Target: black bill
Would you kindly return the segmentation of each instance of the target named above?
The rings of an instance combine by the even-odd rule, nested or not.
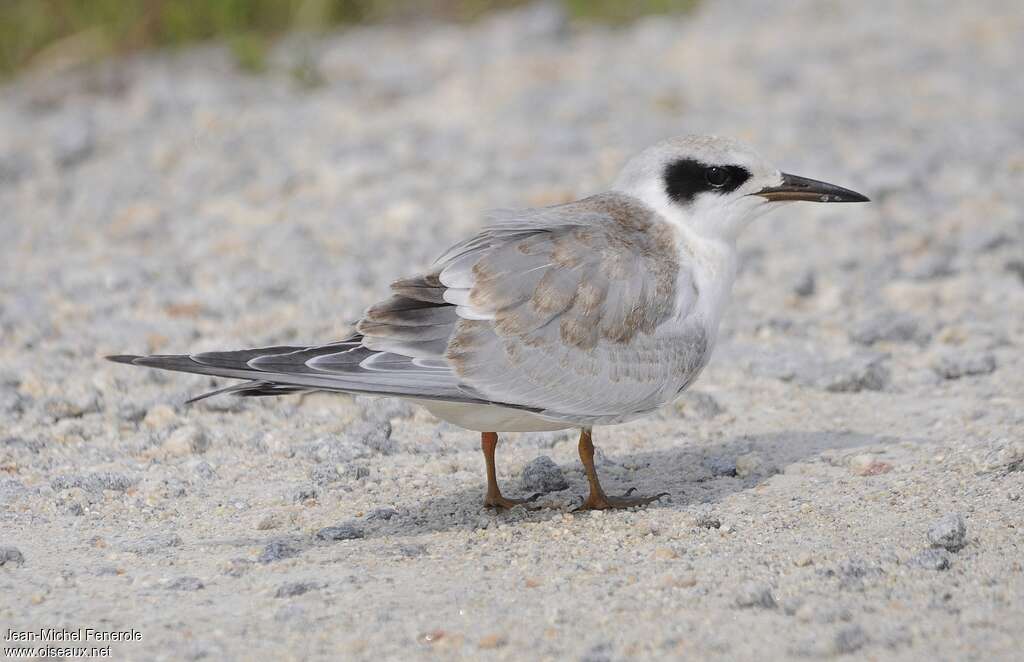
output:
[[[771,201],[801,201],[824,202],[866,202],[871,201],[867,197],[854,191],[824,182],[786,173],[782,173],[783,182],[780,186],[764,188],[754,194],[765,198]]]

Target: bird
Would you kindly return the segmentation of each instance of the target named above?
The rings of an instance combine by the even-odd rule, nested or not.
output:
[[[367,309],[348,336],[319,345],[287,345],[175,355],[115,355],[106,358],[119,363],[243,380],[189,401],[229,392],[239,396],[270,396],[317,391],[397,397],[421,406],[437,417],[480,435],[487,479],[484,506],[494,508],[530,507],[540,494],[519,498],[505,496],[498,485],[495,461],[498,433],[579,429],[578,451],[590,490],[577,509],[596,510],[642,507],[668,495],[606,494],[594,465],[593,429],[639,419],[671,403],[696,380],[709,361],[737,272],[737,239],[754,219],[797,200],[826,203],[870,201],[865,195],[832,184],[780,171],[747,145],[725,137],[688,135],[663,140],[628,160],[608,190],[571,202],[551,206],[487,212],[480,230],[447,249],[428,270],[392,282],[389,295]]]

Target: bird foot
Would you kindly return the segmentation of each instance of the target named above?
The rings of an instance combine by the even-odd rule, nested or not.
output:
[[[531,503],[540,497],[543,493],[536,493],[529,497],[523,499],[507,498],[499,493],[497,494],[486,494],[484,501],[484,506],[488,508],[499,509],[510,509],[517,506],[522,505],[533,511],[539,507],[525,505]]]
[[[629,497],[637,488],[631,488],[621,496],[609,496],[600,492],[596,494],[592,491],[579,507],[575,508],[572,512],[588,510],[625,509],[633,507],[647,505],[670,494],[666,492],[651,496]]]

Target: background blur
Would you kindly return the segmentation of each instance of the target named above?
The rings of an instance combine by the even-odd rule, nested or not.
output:
[[[113,659],[535,659],[600,661],[642,659],[1020,659],[1024,616],[1020,525],[1024,518],[1024,17],[1021,0],[738,0],[522,3],[358,1],[0,0],[0,459],[0,624],[13,628],[100,626],[143,631],[143,641],[115,646]],[[647,510],[593,515],[569,513],[585,486],[572,433],[507,435],[498,451],[500,481],[512,496],[546,490],[544,511],[484,512],[480,440],[405,403],[324,395],[182,403],[216,380],[109,364],[104,354],[184,352],[335,340],[397,278],[426,268],[446,247],[479,229],[486,209],[556,204],[604,190],[632,153],[682,132],[718,134],[745,140],[786,171],[851,187],[873,199],[864,205],[794,204],[757,220],[739,240],[742,267],[712,361],[691,392],[646,420],[596,431],[600,470],[609,492],[671,493]]]
[[[266,51],[273,39],[289,32],[322,33],[342,26],[362,23],[428,20],[471,21],[492,10],[527,4],[524,0],[92,0],[5,0],[0,6],[0,74],[10,75],[26,68],[43,69],[93,61],[100,57],[158,47],[178,47],[197,41],[216,39],[227,41],[239,65],[255,72],[264,67]],[[618,24],[650,13],[678,13],[692,8],[700,0],[642,0],[621,3],[614,0],[559,0],[567,13],[577,18]]]

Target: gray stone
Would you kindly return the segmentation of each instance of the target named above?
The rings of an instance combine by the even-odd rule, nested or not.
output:
[[[706,529],[717,529],[721,528],[721,522],[718,517],[708,514],[703,514],[697,517],[696,523],[698,527]]]
[[[51,487],[55,490],[60,490],[77,488],[97,492],[105,490],[120,491],[126,491],[138,483],[137,479],[113,472],[100,472],[95,474],[83,475],[59,475],[51,480]]]
[[[925,343],[931,335],[921,328],[921,322],[911,314],[906,313],[886,311],[854,325],[850,333],[851,340],[862,345],[872,345],[879,342],[910,342]]]
[[[991,252],[1012,242],[1012,238],[1003,231],[999,229],[983,228],[978,228],[966,233],[960,243],[961,249],[968,253],[981,254]]]
[[[1024,439],[1017,439],[1001,438],[986,443],[974,451],[971,457],[975,470],[979,473],[1024,471]]]
[[[327,463],[321,463],[314,466],[310,472],[310,477],[314,484],[322,486],[336,482],[341,479],[341,475],[335,465]]]
[[[703,462],[714,477],[733,477],[737,476],[737,471],[736,460],[730,457],[718,456],[709,458]]]
[[[358,441],[346,436],[341,438],[331,437],[323,437],[299,447],[298,450],[317,463],[344,464],[359,458],[366,457],[369,453],[368,448]]]
[[[403,400],[396,398],[358,396],[355,401],[362,407],[362,416],[366,421],[379,424],[397,419],[407,419],[413,417],[416,411],[414,406]]]
[[[93,154],[95,147],[95,130],[93,122],[88,117],[72,117],[60,124],[53,140],[54,156],[58,165],[63,168],[70,168],[86,160]]]
[[[121,548],[125,551],[140,554],[150,554],[161,551],[180,546],[182,542],[181,538],[176,534],[170,533],[160,533],[146,536],[124,544]]]
[[[318,496],[317,490],[311,486],[301,486],[291,490],[290,494],[292,502],[301,504],[308,501],[315,500]]]
[[[778,468],[760,453],[755,451],[743,454],[738,456],[735,461],[735,474],[740,477],[746,477],[756,475],[764,476],[776,473],[778,472]]]
[[[953,252],[946,250],[938,250],[911,261],[904,271],[904,275],[912,280],[927,281],[950,276],[956,273],[953,264]]]
[[[204,460],[194,461],[194,464],[191,465],[191,469],[195,476],[201,480],[208,481],[216,478],[216,471],[210,463]]]
[[[967,544],[966,535],[966,525],[962,516],[956,513],[948,513],[933,523],[927,533],[927,537],[932,546],[943,548],[951,552],[958,552]]]
[[[18,183],[23,179],[32,175],[33,167],[31,159],[26,155],[19,152],[7,152],[0,152],[0,189],[7,186],[12,186]]]
[[[318,540],[325,541],[337,541],[359,539],[363,537],[364,533],[357,523],[351,522],[347,522],[336,526],[325,527],[317,531],[315,536]]]
[[[210,448],[210,441],[205,429],[198,425],[188,424],[174,430],[163,444],[163,448],[172,455],[179,456],[185,456],[191,454],[203,454]]]
[[[809,269],[802,272],[798,278],[793,282],[792,290],[795,295],[802,298],[806,298],[812,296],[816,290],[816,280],[814,271]]]
[[[76,382],[71,382],[61,388],[59,394],[43,399],[43,406],[48,415],[57,420],[69,418],[78,418],[88,414],[99,412],[101,408],[101,396],[95,388],[83,385]]]
[[[353,441],[369,449],[374,452],[386,455],[392,454],[398,450],[397,443],[391,439],[392,429],[390,423],[386,419],[377,421],[363,421],[350,426],[346,431],[346,436]]]
[[[890,374],[885,364],[887,357],[883,355],[875,355],[863,354],[831,362],[822,367],[820,374],[814,381],[816,385],[830,392],[854,393],[866,390],[871,391],[881,391],[889,384]]]
[[[769,585],[757,582],[747,582],[739,587],[734,598],[734,605],[741,608],[751,608],[774,609],[776,606],[776,601],[772,593],[772,589]]]
[[[837,632],[833,641],[835,654],[844,655],[853,653],[861,649],[870,642],[870,638],[865,630],[860,625],[850,625],[842,628]]]
[[[907,566],[930,570],[941,571],[948,570],[951,566],[952,561],[949,553],[945,549],[929,548],[924,550],[907,560]]]
[[[723,413],[724,409],[713,396],[701,391],[686,390],[682,393],[676,401],[675,408],[686,417],[693,417],[705,420],[709,420]]]
[[[527,492],[538,492],[547,493],[567,489],[569,485],[560,468],[547,456],[539,456],[524,466],[520,479],[520,488]]]
[[[299,596],[318,588],[317,584],[310,582],[291,582],[282,585],[277,588],[274,595],[275,598],[283,598]]]
[[[285,541],[273,541],[265,546],[257,559],[259,563],[265,564],[297,556],[300,551],[293,546]]]
[[[366,517],[366,521],[372,521],[379,520],[384,521],[389,520],[398,514],[398,511],[393,508],[386,507],[374,509]]]
[[[397,548],[399,554],[406,558],[415,558],[421,556],[426,553],[427,547],[422,544],[400,544]]]
[[[169,590],[192,591],[203,589],[205,584],[198,578],[190,576],[183,576],[175,579],[168,583],[165,587]]]
[[[972,353],[953,352],[942,355],[933,365],[933,370],[945,379],[952,380],[968,376],[984,375],[994,372],[997,366],[995,357],[988,353]]]
[[[1020,259],[1012,259],[1007,261],[1004,267],[1006,271],[1017,276],[1021,283],[1024,284],[1024,260]]]
[[[13,478],[0,478],[0,503],[8,503],[30,492],[21,482]]]
[[[25,558],[23,554],[18,548],[9,546],[0,546],[0,566],[9,565],[23,565],[25,562]]]

